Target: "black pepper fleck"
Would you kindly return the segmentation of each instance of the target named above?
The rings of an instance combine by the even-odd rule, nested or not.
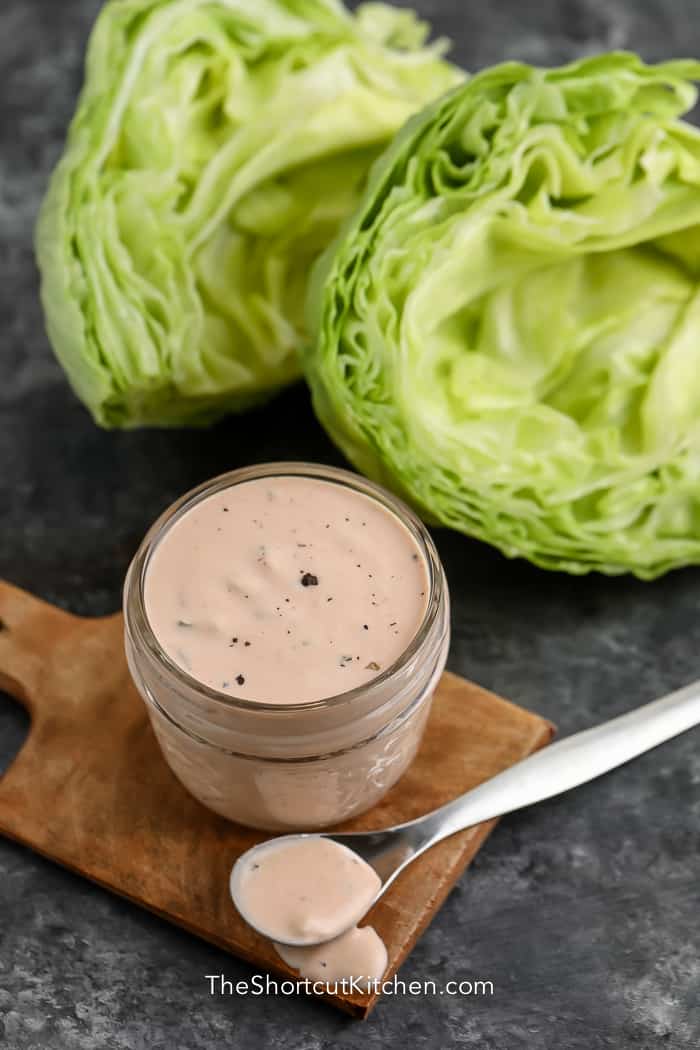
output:
[[[249,641],[245,641],[244,643],[244,647],[249,647],[251,644],[251,642]]]
[[[318,577],[312,573],[306,572],[301,577],[301,581],[302,586],[306,587],[313,586],[317,586],[319,582]]]
[[[236,677],[236,681],[239,686],[242,686],[245,682],[245,678],[242,674],[238,674]]]
[[[367,631],[369,629],[367,624],[363,624],[363,629]]]

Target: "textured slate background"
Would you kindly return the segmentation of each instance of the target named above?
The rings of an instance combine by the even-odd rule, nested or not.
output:
[[[314,1050],[333,1045],[371,1050],[408,1043],[417,1050],[455,1046],[494,1050],[696,1049],[700,1042],[698,923],[700,820],[700,758],[697,731],[572,794],[505,819],[402,970],[404,979],[484,978],[495,982],[493,998],[405,998],[384,1001],[364,1027],[304,999],[210,998],[204,973],[250,978],[249,968],[10,844],[0,841],[0,1044],[12,1050],[164,1050],[267,1045]],[[247,462],[286,457],[340,461],[310,414],[304,389],[293,390],[270,408],[206,432],[102,434],[72,397],[50,353],[42,328],[31,245],[32,222],[80,85],[83,43],[98,6],[95,0],[3,0],[0,10],[0,469],[0,575],[80,614],[104,614],[117,608],[122,575],[144,529],[171,498],[209,475]],[[611,716],[700,675],[700,572],[687,570],[648,586],[629,580],[571,580],[507,562],[485,548],[444,532],[436,534],[454,595],[454,639],[450,667],[547,715],[566,733]],[[649,60],[700,52],[697,0],[421,0],[421,11],[456,41],[455,57],[472,69],[508,57],[548,63],[612,47],[635,47]],[[0,695],[0,767],[8,762],[27,730],[24,715]]]

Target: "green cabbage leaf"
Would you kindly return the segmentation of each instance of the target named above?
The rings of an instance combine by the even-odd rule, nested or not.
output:
[[[88,47],[85,82],[62,157],[52,177],[37,226],[36,244],[48,334],[73,386],[99,423],[106,426],[201,424],[266,398],[301,373],[297,350],[305,337],[304,303],[310,267],[358,201],[371,163],[409,116],[464,78],[442,58],[443,44],[424,46],[426,27],[411,13],[370,2],[351,15],[338,0],[110,0],[100,13]]]
[[[411,120],[375,166],[363,202],[315,269],[308,308],[318,339],[304,356],[317,414],[346,455],[364,472],[398,490],[429,518],[494,544],[508,556],[523,556],[545,568],[651,577],[700,558],[700,132],[680,117],[695,103],[700,63],[682,60],[649,67],[634,55],[613,52],[549,71],[511,62],[483,71]]]

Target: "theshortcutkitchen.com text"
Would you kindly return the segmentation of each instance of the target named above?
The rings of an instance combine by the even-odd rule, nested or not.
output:
[[[257,974],[247,979],[228,980],[223,974],[205,975],[210,995],[264,996],[269,995],[293,996],[301,993],[341,995],[362,994],[405,995],[494,996],[494,983],[489,980],[473,979],[449,980],[439,983],[431,979],[406,981],[396,975],[388,979],[378,979],[368,982],[357,977],[327,982],[307,978],[289,979],[277,979],[268,974]]]

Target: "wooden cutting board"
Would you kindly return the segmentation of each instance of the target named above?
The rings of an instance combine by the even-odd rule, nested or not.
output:
[[[246,926],[231,905],[227,877],[237,856],[267,835],[232,824],[208,811],[185,791],[163,760],[142,702],[130,680],[123,649],[121,614],[95,620],[76,617],[0,581],[0,687],[27,706],[32,726],[24,746],[0,782],[0,832],[263,969],[293,977],[269,943]],[[547,721],[447,672],[437,691],[423,744],[413,765],[377,807],[343,826],[347,830],[379,828],[419,816],[480,783],[549,742],[554,730]],[[495,820],[450,837],[412,863],[367,917],[388,946],[389,978],[399,967],[493,827]],[[327,996],[335,1005],[364,1018],[375,1003],[377,995]]]

